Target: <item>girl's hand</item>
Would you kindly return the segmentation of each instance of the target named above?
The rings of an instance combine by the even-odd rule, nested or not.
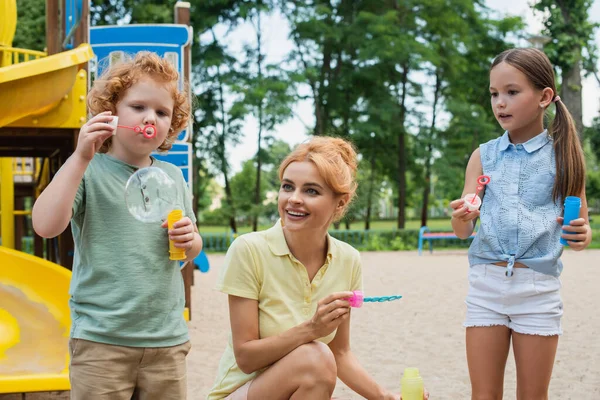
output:
[[[350,304],[346,299],[352,297],[354,292],[348,291],[336,292],[322,299],[318,303],[317,309],[309,323],[316,339],[327,336],[336,329],[343,322],[349,317]]]
[[[579,218],[571,221],[569,225],[563,225],[564,221],[564,217],[558,217],[557,222],[562,225],[562,229],[567,232],[572,232],[568,234],[562,233],[561,236],[562,238],[566,239],[569,245],[573,250],[578,251],[585,249],[588,245],[588,238],[590,227],[586,222],[584,218]]]
[[[465,201],[463,198],[454,200],[450,203],[450,207],[454,210],[451,215],[453,219],[454,218],[463,222],[468,222],[474,220],[480,216],[480,210],[473,211],[469,211],[467,207],[464,205]]]
[[[173,241],[175,247],[184,249],[188,250],[192,248],[195,235],[195,231],[193,223],[190,218],[185,217],[178,221],[173,224],[173,229],[168,231],[169,239]],[[164,228],[168,228],[168,221],[165,220],[161,226]]]
[[[115,128],[109,124],[113,118],[111,111],[107,111],[98,114],[92,118],[85,124],[81,128],[78,137],[78,141],[75,153],[84,160],[89,161],[93,158],[95,154],[100,148],[106,139],[112,136]]]

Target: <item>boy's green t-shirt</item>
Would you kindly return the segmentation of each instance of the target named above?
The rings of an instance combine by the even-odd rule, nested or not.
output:
[[[167,229],[161,227],[161,222],[147,223],[139,221],[129,213],[125,199],[125,184],[137,168],[105,154],[96,154],[86,170],[73,204],[72,229],[75,247],[72,279],[70,289],[70,303],[72,322],[71,337],[114,345],[138,347],[164,347],[182,344],[188,340],[188,330],[183,315],[185,301],[183,280],[178,261],[169,260]],[[184,214],[196,223],[189,190],[181,172],[176,166],[153,158],[153,167],[158,167],[169,175],[176,183],[179,202]]]

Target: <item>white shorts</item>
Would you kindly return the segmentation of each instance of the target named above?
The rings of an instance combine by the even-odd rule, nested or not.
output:
[[[503,325],[518,333],[535,335],[550,336],[562,334],[561,319],[563,312],[563,305],[560,294],[561,282],[557,277],[540,273],[528,268],[514,268],[514,275],[508,278],[505,274],[507,268],[490,264],[480,264],[470,267],[469,274],[469,290],[465,302],[467,306],[466,318],[463,327],[481,327]]]

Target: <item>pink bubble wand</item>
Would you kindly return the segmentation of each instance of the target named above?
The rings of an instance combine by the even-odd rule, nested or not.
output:
[[[117,127],[132,130],[137,133],[141,133],[145,136],[143,137],[150,139],[155,137],[156,135],[156,128],[152,125],[146,125],[142,127],[137,126],[133,127],[121,125],[117,125]]]
[[[397,300],[403,297],[399,295],[379,297],[364,297],[363,292],[359,290],[355,290],[352,297],[345,299],[350,302],[350,307],[359,308],[362,306],[364,302],[384,302]]]
[[[484,187],[490,183],[491,179],[488,175],[482,175],[478,177],[477,182],[478,184],[476,193],[470,193],[464,196],[465,205],[469,211],[467,212],[475,211],[481,207],[482,201],[480,197],[479,198],[479,194],[484,188]]]
[[[155,137],[157,133],[156,126],[149,124],[144,125],[143,127],[137,126],[132,127],[123,125],[118,125],[118,116],[114,116],[111,125],[116,128],[120,128],[132,130],[137,133],[143,133],[144,137],[150,139]],[[114,136],[116,134],[116,130],[113,133]]]

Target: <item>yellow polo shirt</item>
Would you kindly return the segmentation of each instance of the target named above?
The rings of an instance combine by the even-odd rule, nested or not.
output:
[[[290,252],[285,239],[280,220],[273,227],[265,231],[249,233],[238,237],[229,248],[215,288],[225,293],[258,301],[260,338],[264,338],[280,334],[311,318],[314,314],[319,300],[334,292],[350,290],[362,290],[362,272],[359,252],[349,245],[327,235],[328,245],[328,253],[326,262],[310,282],[306,269]],[[240,370],[236,362],[230,333],[226,348],[219,365],[216,381],[207,398],[209,400],[222,399],[253,378],[260,372],[246,374]],[[318,340],[328,344],[335,336],[336,330],[329,335]]]

